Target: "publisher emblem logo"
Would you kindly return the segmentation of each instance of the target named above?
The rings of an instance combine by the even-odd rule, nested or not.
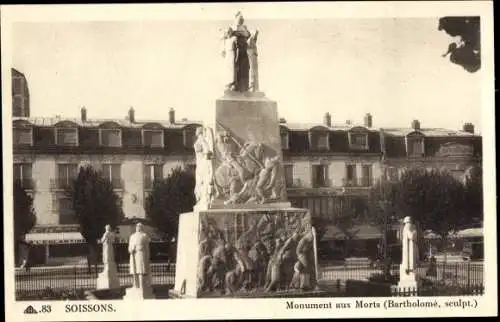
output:
[[[24,314],[35,314],[39,313],[33,308],[34,307],[30,305],[24,310]]]

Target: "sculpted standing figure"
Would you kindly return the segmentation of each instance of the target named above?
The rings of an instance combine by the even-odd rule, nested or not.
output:
[[[239,11],[235,16],[235,21],[233,25],[227,29],[223,37],[224,41],[224,47],[223,56],[226,60],[228,70],[231,70],[231,66],[233,67],[232,78],[228,78],[225,85],[227,90],[242,92],[248,91],[249,83],[249,73],[250,65],[247,50],[248,45],[247,41],[250,36],[249,32],[244,24],[244,19],[241,13]]]
[[[402,259],[400,276],[402,280],[405,275],[410,275],[415,273],[416,266],[417,262],[418,251],[417,246],[417,232],[415,227],[412,223],[410,217],[404,217],[404,226],[402,234]]]
[[[103,250],[103,258],[104,270],[108,270],[110,264],[114,264],[115,260],[114,255],[114,249],[113,245],[116,239],[116,238],[115,234],[111,231],[111,226],[106,224],[105,228],[105,232],[102,237],[101,239]]]
[[[104,267],[102,272],[98,275],[97,282],[97,289],[107,289],[117,287],[119,286],[119,281],[117,275],[117,271],[114,254],[114,243],[116,239],[116,235],[111,229],[111,225],[106,225],[104,234],[100,240],[102,244],[102,258]]]
[[[255,30],[250,33],[250,36],[247,41],[247,53],[249,58],[250,78],[250,90],[255,92],[259,91],[258,72],[258,62],[257,39],[259,31]]]
[[[147,234],[143,232],[143,226],[140,222],[136,226],[136,232],[131,235],[129,241],[128,249],[130,256],[130,267],[129,271],[133,278],[133,287],[138,288],[143,288],[149,282],[148,278],[150,273],[149,260],[150,262],[150,250],[149,246],[150,240]]]
[[[197,141],[194,144],[194,148],[196,156],[196,179],[195,194],[197,203],[204,204],[209,204],[211,197],[213,184],[212,180],[213,176],[212,161],[213,152],[210,144],[207,139],[206,131],[210,131],[210,129],[205,129],[199,126],[196,130]]]

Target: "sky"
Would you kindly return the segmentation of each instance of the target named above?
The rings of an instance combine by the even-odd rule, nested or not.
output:
[[[246,19],[248,29],[258,29],[259,71],[260,87],[270,99],[277,101],[279,116],[290,122],[320,123],[326,111],[332,115],[332,123],[362,123],[365,113],[373,114],[373,127],[409,127],[413,119],[419,119],[421,127],[460,129],[464,122],[472,122],[479,132],[481,128],[481,71],[471,74],[441,56],[452,39],[445,32],[437,30],[438,18],[324,18],[316,19]],[[18,22],[13,24],[12,66],[26,75],[30,88],[32,116],[46,116],[79,117],[80,106],[86,106],[88,118],[124,118],[130,106],[134,107],[137,119],[168,119],[168,108],[175,107],[176,117],[202,121],[214,113],[215,100],[223,95],[223,67],[221,30],[231,24],[230,20],[101,21],[43,22]]]

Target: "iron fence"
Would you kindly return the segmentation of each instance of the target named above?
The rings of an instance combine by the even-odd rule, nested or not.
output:
[[[99,273],[103,271],[103,264],[94,266],[89,270],[88,265],[80,265],[57,267],[34,267],[28,270],[16,270],[15,277],[15,282],[16,298],[34,298],[47,296],[54,292],[68,292],[72,294],[97,288],[97,278]],[[153,285],[170,285],[174,284],[175,272],[175,265],[167,264],[151,264],[151,281]],[[129,264],[117,264],[117,274],[120,286],[131,286],[133,282],[133,278],[129,273]],[[69,297],[72,295],[65,294]]]
[[[66,297],[71,298],[73,293],[97,288],[97,275],[104,270],[102,264],[89,270],[87,265],[81,265],[58,267],[34,267],[28,270],[17,269],[15,275],[16,298],[38,298],[43,297],[40,292],[70,292]],[[439,263],[435,264],[425,263],[418,266],[416,274],[424,279],[426,286],[420,289],[427,295],[456,295],[483,294],[483,263],[459,262],[461,263]],[[318,270],[318,282],[323,286],[338,293],[346,292],[348,282],[370,282],[374,285],[383,284],[387,286],[396,285],[399,278],[399,264],[393,264],[388,267],[376,262],[368,262],[320,263]],[[159,264],[153,263],[151,267],[151,280],[153,285],[173,285],[175,281],[175,264],[163,263]],[[129,273],[129,265],[125,263],[117,265],[117,275],[121,286],[132,286],[132,277]],[[404,290],[394,291],[392,295],[405,296]],[[351,285],[362,285],[359,283],[351,283]],[[413,290],[408,290],[409,294]]]

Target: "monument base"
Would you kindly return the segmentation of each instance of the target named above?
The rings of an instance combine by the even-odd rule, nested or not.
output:
[[[104,267],[103,272],[99,273],[97,280],[97,289],[107,289],[116,288],[120,287],[117,275],[116,263],[111,263]]]
[[[418,277],[415,273],[412,273],[400,272],[400,279],[397,285],[397,289],[398,293],[407,293],[411,294],[415,293],[416,296],[416,294],[420,285]]]
[[[134,301],[148,299],[154,299],[155,297],[151,285],[148,284],[141,288],[133,287],[128,288],[125,290],[125,294],[123,298],[123,300],[130,300]]]
[[[266,207],[268,208],[212,209],[181,214],[179,224],[179,228],[175,285],[170,295],[175,298],[261,297],[275,297],[279,294],[302,294],[314,292],[316,285],[315,270],[317,259],[314,246],[315,238],[312,232],[311,218],[307,209]]]

